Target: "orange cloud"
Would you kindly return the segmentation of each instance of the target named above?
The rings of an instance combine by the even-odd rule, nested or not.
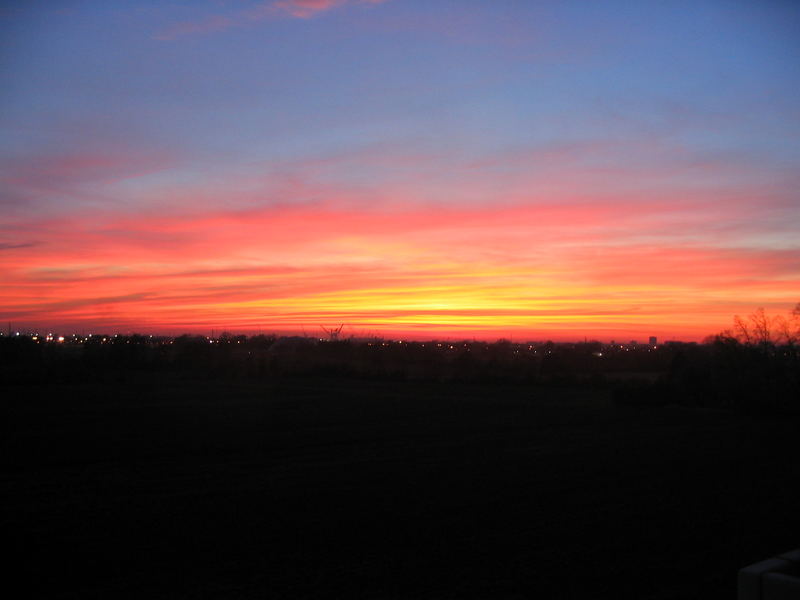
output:
[[[408,206],[404,208],[360,210],[322,203],[170,215],[80,216],[37,222],[34,228],[41,243],[23,247],[24,241],[6,241],[0,273],[7,286],[0,305],[2,317],[16,322],[93,328],[171,331],[216,328],[288,331],[334,322],[346,322],[353,330],[422,337],[437,335],[493,337],[512,334],[535,338],[601,335],[612,337],[655,335],[696,339],[728,325],[731,314],[762,305],[780,308],[794,304],[800,284],[800,263],[794,251],[648,244],[619,237],[621,232],[645,226],[655,215],[664,215],[674,207],[647,204],[591,205],[514,205],[501,208]]]

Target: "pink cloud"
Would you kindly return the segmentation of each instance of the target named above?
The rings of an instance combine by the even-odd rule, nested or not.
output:
[[[603,154],[605,144],[514,152],[497,162],[468,163],[457,157],[445,167],[452,170],[441,187],[451,197],[442,202],[427,201],[426,192],[441,180],[425,178],[425,162],[437,162],[425,153],[390,146],[277,163],[258,163],[211,185],[171,184],[169,188],[137,190],[136,209],[123,209],[119,202],[73,209],[64,217],[0,218],[0,279],[6,284],[0,302],[0,318],[36,323],[52,322],[172,331],[209,325],[246,329],[261,325],[287,331],[315,323],[344,322],[360,328],[402,333],[493,336],[508,331],[569,335],[569,331],[614,337],[624,332],[699,338],[729,326],[730,316],[762,305],[780,312],[796,303],[800,272],[795,245],[781,249],[759,245],[758,236],[783,231],[770,220],[786,215],[786,209],[755,201],[753,189],[726,192],[659,189],[657,194],[632,188],[621,193],[611,184],[550,194],[533,191],[544,175],[522,173],[509,185],[495,190],[481,183],[488,169],[514,162],[560,165],[576,154]],[[91,191],[91,184],[138,172],[123,150],[116,153],[78,152],[29,161],[5,172],[29,182]],[[382,178],[379,186],[338,176],[351,168],[404,175]],[[465,193],[477,190],[484,201],[465,202]],[[613,180],[633,177],[622,167],[613,173]],[[422,174],[416,182],[404,174]]]
[[[163,153],[147,154],[134,152],[123,149],[112,149],[104,152],[77,149],[70,153],[21,157],[5,161],[4,165],[0,170],[0,181],[10,184],[45,188],[62,185],[95,182],[111,182],[156,172],[174,165],[174,161]]]
[[[147,328],[170,331],[214,325],[236,328],[269,327],[282,331],[334,321],[382,331],[489,335],[504,331],[580,333],[660,332],[669,325],[672,335],[701,337],[727,326],[731,315],[761,305],[783,309],[797,301],[791,293],[800,283],[800,268],[795,251],[649,244],[630,237],[630,232],[653,227],[654,216],[668,214],[675,204],[619,203],[524,204],[502,207],[427,207],[419,204],[363,209],[332,202],[167,214],[158,212],[122,215],[88,213],[26,224],[4,235],[6,261],[0,271],[6,285],[0,308],[3,318],[41,323],[46,319],[91,326]],[[36,231],[39,244],[25,244],[25,231]]]
[[[288,16],[301,19],[308,19],[335,8],[350,5],[378,5],[387,0],[271,0],[259,4],[254,8],[237,12],[229,16],[219,15],[214,15],[198,20],[192,20],[176,24],[155,34],[154,38],[160,40],[171,40],[188,35],[207,34],[225,30],[250,23],[277,16]]]
[[[386,0],[357,0],[354,2],[351,0],[280,0],[271,5],[275,8],[297,18],[309,18],[338,6],[349,4],[380,4]]]
[[[281,0],[271,5],[275,8],[297,18],[310,18],[321,12],[323,12],[343,3],[343,0]]]

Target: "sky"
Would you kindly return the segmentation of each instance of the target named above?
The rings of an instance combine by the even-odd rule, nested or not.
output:
[[[343,334],[414,338],[615,339],[702,339],[731,325],[733,314],[784,313],[800,301],[800,3],[775,1],[599,2],[356,0],[66,1],[3,3],[0,13],[0,319],[16,328],[93,332],[310,332],[345,323]]]

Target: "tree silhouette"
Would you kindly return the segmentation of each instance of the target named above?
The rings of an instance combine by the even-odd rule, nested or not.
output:
[[[800,303],[798,303],[790,313],[785,317],[781,315],[773,316],[768,315],[763,307],[759,307],[745,319],[738,315],[734,315],[734,326],[733,331],[729,330],[724,331],[721,335],[735,339],[742,344],[756,346],[765,350],[776,345],[784,344],[794,347],[800,339]]]

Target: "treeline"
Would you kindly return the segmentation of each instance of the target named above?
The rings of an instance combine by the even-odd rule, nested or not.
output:
[[[97,337],[78,343],[43,343],[24,336],[0,338],[0,373],[5,381],[31,382],[54,381],[103,380],[128,373],[151,371],[180,373],[203,378],[252,378],[297,375],[325,375],[373,378],[478,381],[512,380],[557,382],[596,379],[608,373],[638,373],[646,376],[665,371],[675,350],[671,348],[609,351],[598,342],[575,344],[542,343],[537,345],[512,343],[506,339],[491,343],[466,341],[454,342],[359,341],[355,340],[330,341],[301,337],[251,336],[223,336],[217,339],[186,335],[172,339],[117,335],[106,338]]]
[[[183,336],[169,340],[136,335],[91,338],[81,343],[43,343],[24,336],[0,338],[0,380],[8,384],[95,382],[122,384],[150,372],[194,379],[263,379],[302,376],[323,376],[373,379],[454,381],[482,383],[509,382],[536,385],[581,385],[610,389],[617,404],[634,405],[680,404],[760,411],[796,411],[800,405],[800,354],[798,344],[743,340],[724,333],[701,344],[670,343],[656,348],[604,345],[597,342],[570,344],[520,344],[502,340],[492,343],[475,342],[321,341],[314,338],[224,335],[214,340],[198,336]]]
[[[758,345],[743,343],[735,338],[720,335],[701,345],[683,348],[672,356],[668,370],[654,382],[645,385],[635,382],[615,388],[615,399],[619,404],[638,405],[655,405],[674,404],[733,409],[757,413],[800,413],[800,353],[795,345]]]
[[[615,395],[618,402],[625,404],[665,404],[670,402],[698,406],[733,408],[749,412],[784,413],[800,413],[800,302],[786,315],[770,315],[761,307],[746,317],[734,316],[734,327],[706,339],[704,344],[693,347],[686,347],[672,357],[669,369],[659,380],[648,386],[630,386],[617,389]]]

